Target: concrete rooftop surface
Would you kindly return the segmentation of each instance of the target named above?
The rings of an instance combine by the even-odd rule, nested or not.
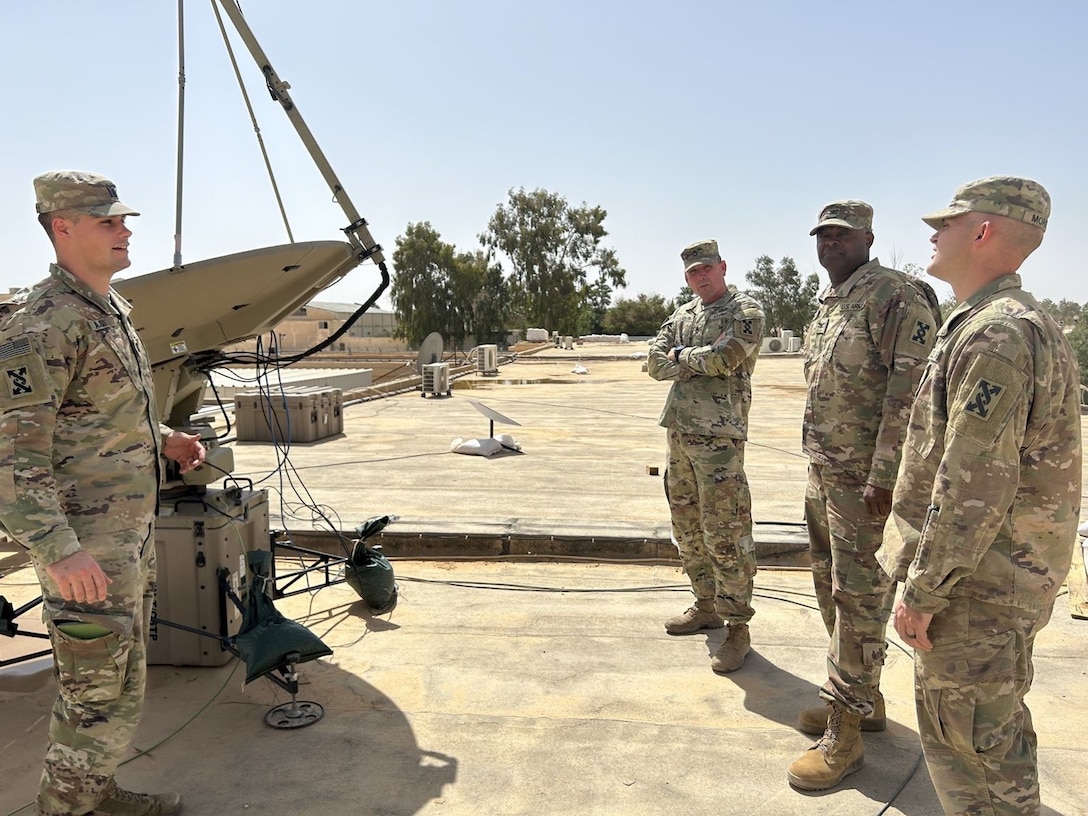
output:
[[[391,558],[399,590],[397,608],[377,616],[342,582],[276,601],[277,608],[322,638],[334,655],[300,665],[300,700],[321,704],[325,716],[308,727],[278,731],[265,723],[265,713],[291,698],[265,678],[243,686],[245,667],[234,658],[217,667],[152,666],[144,718],[119,780],[132,790],[180,790],[187,816],[253,813],[424,815],[510,814],[839,814],[935,816],[942,813],[920,754],[913,703],[912,655],[892,633],[882,685],[888,705],[889,730],[865,736],[865,767],[830,792],[802,793],[786,783],[786,767],[814,741],[794,728],[799,711],[817,703],[828,642],[804,564],[801,520],[806,464],[799,447],[804,378],[799,357],[764,356],[756,368],[747,462],[760,556],[750,654],[742,670],[722,677],[709,670],[724,629],[679,638],[664,634],[663,621],[690,605],[690,590],[671,549],[662,483],[665,437],[656,420],[668,388],[641,372],[640,345],[550,351],[501,366],[498,376],[457,379],[451,397],[421,397],[418,391],[347,406],[342,436],[291,446],[286,458],[265,443],[234,443],[237,474],[268,490],[273,519],[296,539],[328,547],[327,525],[346,532],[371,515],[399,516],[375,539]],[[1035,684],[1027,699],[1038,731],[1043,814],[1088,815],[1088,677],[1088,621],[1071,618],[1064,593],[1035,645]],[[55,687],[46,658],[0,669],[0,816],[31,812]],[[452,439],[489,436],[489,424],[470,399],[521,423],[494,429],[512,435],[523,450],[489,458],[448,453]],[[0,592],[18,607],[39,592],[22,552],[0,549]],[[48,645],[42,640],[0,637],[0,660]],[[22,631],[41,631],[35,609],[19,620]]]

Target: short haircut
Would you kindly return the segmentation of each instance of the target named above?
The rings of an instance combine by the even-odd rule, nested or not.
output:
[[[77,210],[69,209],[63,209],[39,214],[38,219],[43,228],[46,232],[51,242],[55,244],[55,238],[52,227],[53,219],[57,217],[61,217],[73,222],[78,222],[84,213]]]
[[[1021,263],[1040,246],[1044,236],[1044,231],[1037,226],[1011,218],[1002,218],[1001,232],[1005,235],[1010,251],[1015,253]]]

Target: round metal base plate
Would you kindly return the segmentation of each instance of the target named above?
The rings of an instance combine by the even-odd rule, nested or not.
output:
[[[269,726],[279,729],[292,729],[301,728],[313,724],[322,718],[324,713],[323,707],[316,702],[304,701],[297,701],[282,704],[271,709],[265,714],[265,721]]]

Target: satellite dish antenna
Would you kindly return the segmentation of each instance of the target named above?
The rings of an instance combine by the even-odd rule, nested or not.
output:
[[[516,426],[520,427],[520,423],[510,418],[491,408],[473,400],[469,400],[469,404],[490,421],[489,436],[494,437],[494,426],[495,422]]]
[[[415,367],[417,374],[423,375],[423,366],[441,362],[444,350],[444,342],[440,333],[436,332],[431,332],[421,343],[417,357]]]

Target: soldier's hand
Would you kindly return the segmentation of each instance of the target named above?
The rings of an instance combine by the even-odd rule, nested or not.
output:
[[[85,551],[81,551],[45,567],[45,571],[57,585],[61,595],[66,600],[81,603],[91,603],[103,601],[107,598],[107,587],[112,581],[103,571],[95,559]]]
[[[174,431],[165,438],[163,445],[163,454],[179,464],[179,471],[184,474],[205,462],[205,451],[198,434],[189,434],[179,431]]]
[[[928,637],[928,627],[934,614],[920,612],[899,601],[894,610],[893,619],[895,630],[908,645],[927,651],[932,650],[933,646]]]
[[[863,495],[863,499],[867,509],[870,514],[877,517],[885,517],[889,515],[891,511],[892,501],[892,492],[885,488],[878,487],[871,485],[866,485]]]

